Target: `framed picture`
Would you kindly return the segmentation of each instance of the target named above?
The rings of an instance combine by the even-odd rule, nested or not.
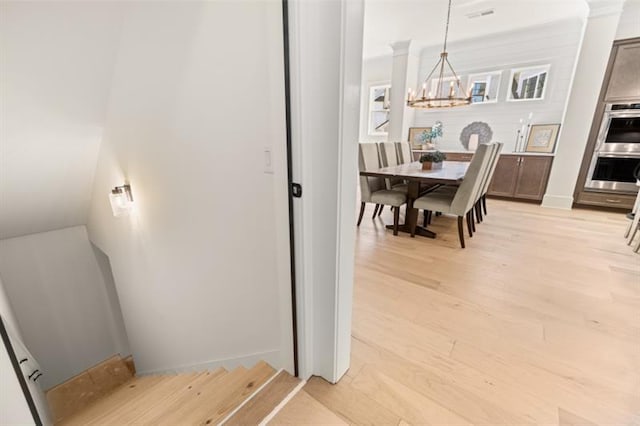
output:
[[[512,69],[509,84],[509,91],[507,97],[507,101],[523,101],[540,100],[544,99],[546,88],[548,84],[548,76],[550,65],[541,65],[532,67]]]
[[[528,152],[533,152],[550,153],[554,152],[555,146],[560,128],[560,124],[545,124],[543,125],[537,124],[531,126],[527,140],[525,151]]]
[[[476,74],[470,74],[468,82],[468,87],[470,91],[471,99],[471,104],[482,104],[495,103],[497,102],[501,76],[502,72],[500,71],[489,72]]]
[[[411,144],[412,148],[420,148],[422,144],[426,143],[425,138],[424,140],[424,135],[430,133],[432,129],[431,127],[410,127],[409,130],[409,134],[408,139]]]
[[[390,107],[390,86],[389,84],[370,86],[369,109],[369,115],[368,134],[374,136],[384,135],[388,134],[388,130]]]

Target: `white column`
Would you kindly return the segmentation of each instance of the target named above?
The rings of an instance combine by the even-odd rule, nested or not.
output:
[[[573,202],[573,195],[588,137],[593,116],[595,111],[622,8],[623,0],[608,0],[604,1],[591,1],[589,16],[586,22],[581,46],[579,52],[573,81],[565,112],[555,157],[546,194],[543,200],[543,207],[571,209]]]
[[[388,141],[405,141],[408,137],[408,128],[412,126],[414,118],[414,110],[406,107],[406,102],[407,90],[411,88],[418,91],[417,83],[419,59],[417,53],[412,47],[412,40],[394,42],[391,46],[393,53],[391,89],[390,116],[389,123]]]

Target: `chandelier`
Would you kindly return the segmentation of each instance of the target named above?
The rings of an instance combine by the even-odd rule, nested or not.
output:
[[[454,70],[448,59],[447,42],[451,10],[452,0],[449,1],[443,50],[438,61],[424,81],[422,86],[422,90],[418,98],[416,92],[409,89],[407,99],[407,106],[415,108],[442,108],[460,106],[469,104],[471,99],[470,93],[466,92],[458,76]],[[427,86],[432,80],[432,76],[438,71],[436,83],[435,94],[431,90],[427,92]],[[450,72],[453,77],[446,77],[445,74]]]

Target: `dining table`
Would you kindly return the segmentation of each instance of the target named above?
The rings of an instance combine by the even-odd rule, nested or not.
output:
[[[423,170],[421,162],[407,163],[395,166],[385,167],[378,169],[360,171],[360,176],[378,177],[388,179],[402,179],[408,183],[407,200],[407,204],[405,218],[405,223],[400,225],[398,229],[399,232],[411,233],[411,229],[415,227],[415,235],[419,235],[430,238],[435,238],[437,234],[423,226],[417,226],[418,214],[418,209],[413,207],[413,202],[426,190],[441,185],[460,185],[468,169],[470,162],[454,161],[444,161],[441,167],[429,170]],[[387,225],[387,229],[392,229],[394,225]]]

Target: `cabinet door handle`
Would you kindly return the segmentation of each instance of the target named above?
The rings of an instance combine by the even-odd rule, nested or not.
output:
[[[614,203],[619,203],[623,200],[608,199],[604,200],[607,202]]]

